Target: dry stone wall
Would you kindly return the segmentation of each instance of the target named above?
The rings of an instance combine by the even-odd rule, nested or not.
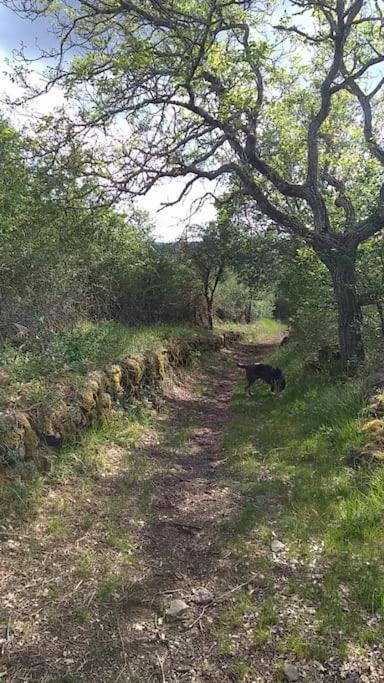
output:
[[[66,444],[77,440],[90,428],[108,421],[115,406],[125,406],[131,400],[140,400],[149,389],[156,390],[167,375],[173,369],[185,367],[197,353],[217,351],[239,339],[240,335],[236,333],[216,334],[196,334],[187,339],[169,339],[160,350],[146,352],[141,355],[122,358],[118,363],[107,366],[102,369],[90,371],[80,383],[64,380],[56,386],[53,399],[18,410],[7,408],[0,413],[0,467],[12,467],[31,459],[44,470],[49,463],[50,453]]]

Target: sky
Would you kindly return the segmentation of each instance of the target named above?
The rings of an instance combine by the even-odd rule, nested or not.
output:
[[[183,180],[177,180],[163,181],[162,185],[154,188],[144,197],[137,200],[137,206],[148,211],[155,226],[155,235],[159,240],[172,241],[179,237],[188,223],[205,223],[214,218],[215,212],[212,202],[207,201],[203,208],[191,215],[196,205],[196,201],[208,190],[213,191],[213,185],[207,181],[198,181],[189,196],[178,205],[159,211],[163,202],[173,201],[180,192],[183,186]],[[12,51],[24,45],[27,56],[32,57],[39,55],[39,48],[48,49],[56,44],[54,35],[50,34],[48,21],[42,17],[33,22],[18,16],[10,10],[0,4],[0,111],[5,108],[1,106],[5,95],[16,96],[17,88],[6,75],[7,66],[5,60],[11,57]],[[60,95],[57,91],[43,97],[33,105],[36,112],[49,113],[57,103]],[[20,113],[13,111],[11,115],[16,126],[18,120],[22,121],[23,117]]]

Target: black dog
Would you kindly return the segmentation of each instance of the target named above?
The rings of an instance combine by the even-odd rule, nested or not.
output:
[[[238,367],[245,369],[247,381],[248,383],[245,390],[248,395],[251,395],[250,390],[251,386],[259,379],[267,383],[270,387],[272,392],[279,393],[283,391],[286,385],[285,379],[280,369],[264,364],[259,363],[257,364],[249,365],[237,363]]]

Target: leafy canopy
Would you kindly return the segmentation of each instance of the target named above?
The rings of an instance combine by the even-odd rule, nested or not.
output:
[[[107,132],[109,139],[104,151],[104,166],[95,166],[90,155],[86,171],[102,175],[119,193],[143,194],[163,177],[186,177],[184,195],[198,178],[234,181],[270,220],[312,244],[317,250],[330,252],[336,241],[350,250],[384,227],[384,194],[383,185],[384,143],[381,123],[383,112],[383,12],[377,0],[289,0],[282,4],[276,0],[187,0],[81,0],[75,5],[69,0],[59,0],[54,5],[46,0],[2,0],[32,16],[42,12],[54,16],[61,39],[57,64],[47,73],[48,87],[59,83],[68,98],[77,101],[77,111],[70,119],[66,110],[57,124],[61,146],[77,135],[94,143],[96,130]]]

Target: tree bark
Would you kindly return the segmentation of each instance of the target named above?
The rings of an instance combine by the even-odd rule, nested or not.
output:
[[[213,331],[213,302],[210,297],[206,297],[207,311],[208,324],[208,328]]]
[[[355,267],[356,255],[354,251],[335,253],[331,259],[322,255],[321,258],[328,268],[332,278],[338,317],[338,333],[342,367],[349,373],[353,373],[364,358],[364,345],[362,335],[362,310],[356,288],[356,272]]]
[[[245,312],[245,322],[246,324],[250,324],[251,323],[252,311],[252,301],[251,298],[247,304]]]
[[[376,306],[378,314],[380,319],[381,329],[382,336],[384,337],[384,308],[381,300],[377,300],[376,302]]]

